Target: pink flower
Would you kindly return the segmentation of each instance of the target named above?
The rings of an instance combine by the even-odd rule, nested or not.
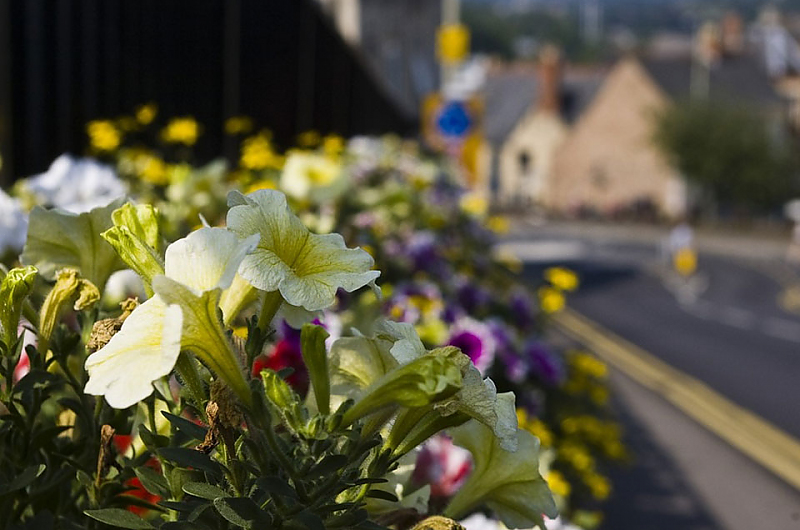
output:
[[[442,435],[438,435],[427,442],[418,456],[415,469],[412,478],[417,484],[430,484],[432,497],[450,497],[460,488],[472,469],[472,460],[469,452],[461,447],[455,446],[449,438]]]

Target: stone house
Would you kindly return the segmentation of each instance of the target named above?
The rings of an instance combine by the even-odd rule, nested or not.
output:
[[[601,77],[597,70],[566,69],[557,51],[551,48],[544,51],[537,65],[517,65],[495,68],[489,71],[484,89],[486,113],[484,126],[491,198],[495,204],[504,207],[524,207],[543,203],[549,193],[554,156],[558,148],[567,138],[572,124],[599,85]]]
[[[777,139],[785,135],[788,123],[787,101],[779,95],[759,54],[746,51],[741,38],[734,38],[743,26],[728,18],[721,26],[707,26],[697,35],[692,53],[687,55],[630,57],[623,58],[612,68],[595,98],[575,124],[554,156],[548,192],[543,202],[550,210],[566,213],[588,210],[606,215],[633,208],[647,207],[664,216],[674,218],[685,214],[690,198],[685,179],[669,165],[652,140],[657,113],[678,102],[699,99],[751,107],[763,115]]]

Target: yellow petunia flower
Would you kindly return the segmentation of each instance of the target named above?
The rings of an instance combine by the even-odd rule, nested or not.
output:
[[[470,215],[477,217],[483,217],[488,211],[488,207],[489,207],[487,199],[481,194],[476,192],[470,192],[461,197],[459,204],[462,211]]]
[[[497,215],[493,215],[488,218],[486,224],[489,229],[493,232],[497,234],[507,234],[510,229],[510,223],[507,217]]]
[[[195,144],[199,135],[199,125],[195,119],[191,117],[173,118],[162,131],[161,134],[163,140],[168,143],[181,143],[188,146]]]
[[[559,471],[551,470],[546,476],[545,478],[551,491],[555,494],[562,497],[568,497],[571,491],[571,487],[569,483]]]
[[[279,169],[283,164],[283,158],[275,152],[269,139],[265,134],[259,134],[245,139],[242,145],[241,150],[240,165],[244,168],[257,171],[269,168]]]
[[[579,282],[577,274],[570,270],[562,267],[551,267],[544,271],[544,278],[555,287],[563,291],[573,291],[578,288]]]
[[[540,306],[545,313],[550,314],[560,311],[565,307],[565,298],[560,290],[550,287],[541,287],[538,291]]]
[[[136,110],[135,113],[136,120],[143,125],[147,125],[151,123],[155,118],[157,114],[158,108],[154,102],[139,106]]]
[[[236,135],[249,133],[253,128],[253,120],[247,116],[235,116],[227,119],[224,124],[224,130],[227,135]]]
[[[87,128],[87,132],[89,136],[91,147],[99,151],[111,151],[115,149],[120,145],[122,137],[121,133],[111,121],[107,120],[96,120],[88,123]]]

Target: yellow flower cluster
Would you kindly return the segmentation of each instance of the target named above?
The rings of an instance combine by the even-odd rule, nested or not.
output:
[[[579,442],[570,440],[562,443],[558,448],[557,452],[559,459],[569,464],[572,469],[580,476],[581,480],[589,489],[593,497],[599,500],[604,500],[611,494],[611,485],[609,480],[605,477],[597,472],[595,465],[595,460],[586,446]]]
[[[606,379],[608,372],[607,365],[591,354],[584,352],[573,352],[569,357],[569,365],[576,371],[597,379]]]
[[[553,287],[546,286],[539,288],[538,293],[540,306],[543,312],[547,314],[552,314],[560,311],[565,307],[566,301],[565,297],[561,291]]]
[[[571,487],[568,481],[564,478],[563,474],[556,470],[552,470],[547,473],[545,478],[551,491],[556,495],[563,497],[568,497],[571,491]]]
[[[122,139],[122,135],[120,131],[112,121],[108,120],[96,120],[88,123],[87,127],[87,131],[89,138],[91,147],[96,150],[106,152],[115,150],[120,144]]]
[[[243,168],[256,171],[267,169],[279,169],[283,166],[284,158],[275,152],[267,134],[262,132],[244,140],[241,147],[241,151],[240,164]]]
[[[475,217],[482,217],[487,214],[489,205],[487,199],[482,194],[475,192],[471,192],[464,195],[460,200],[460,206],[462,211]]]
[[[521,408],[517,408],[516,411],[519,428],[529,432],[539,439],[543,447],[549,447],[553,445],[554,439],[554,435],[543,421],[538,418],[529,416],[525,410]]]
[[[128,173],[145,182],[156,185],[165,185],[169,184],[168,165],[160,157],[145,149],[135,148],[122,150],[120,154],[119,163],[120,171],[124,173]]]
[[[608,390],[605,385],[605,381],[608,371],[607,367],[604,363],[588,353],[582,352],[572,352],[568,355],[569,377],[563,388],[566,392],[573,395],[586,395],[596,406],[604,406],[607,402],[609,395]]]
[[[253,120],[247,116],[234,116],[226,120],[224,124],[224,130],[227,135],[232,135],[248,134],[253,128]]]
[[[149,125],[155,118],[157,114],[158,109],[157,105],[153,103],[149,103],[138,107],[135,112],[136,121],[142,125]]]
[[[168,143],[183,144],[187,146],[191,146],[195,144],[200,134],[199,125],[195,119],[191,117],[183,117],[179,118],[174,118],[168,122],[167,126],[162,130],[161,135],[162,139]]]
[[[486,222],[486,226],[493,232],[497,234],[503,235],[508,233],[510,229],[510,223],[507,217],[498,215],[493,215],[488,218]]]
[[[332,157],[338,157],[344,150],[345,146],[345,142],[343,138],[337,135],[328,135],[323,139],[322,146],[324,152],[327,156]]]
[[[544,270],[544,277],[552,286],[562,291],[573,291],[577,289],[579,282],[577,274],[571,270],[561,267],[552,267]]]

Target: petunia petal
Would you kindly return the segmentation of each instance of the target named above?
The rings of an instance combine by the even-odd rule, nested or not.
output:
[[[255,248],[259,238],[258,233],[241,240],[233,233],[223,228],[202,228],[191,233],[186,237],[171,244],[166,250],[165,263],[165,275],[179,281],[197,293],[218,288],[225,289],[231,285],[237,270],[245,256]]]
[[[125,321],[121,329],[106,346],[88,357],[85,364],[90,377],[84,392],[94,395],[103,395],[111,406],[119,409],[126,408],[149,396],[153,390],[152,382],[170,373],[176,362],[181,349],[180,343],[183,318],[181,308],[176,305],[166,305],[155,296],[137,308]]]
[[[268,292],[279,290],[285,301],[294,306],[301,306],[310,311],[321,310],[335,303],[336,291],[341,288],[349,292],[368,284],[380,275],[379,271],[370,270],[374,263],[370,255],[361,249],[348,249],[339,234],[313,235],[289,208],[285,196],[280,192],[273,190],[259,190],[246,196],[236,192],[229,193],[228,202],[231,207],[228,213],[227,222],[229,229],[241,237],[257,234],[261,236],[258,247],[243,260],[239,273],[255,287]]]
[[[500,441],[489,428],[476,421],[471,421],[450,430],[454,444],[465,448],[472,453],[474,464],[473,472],[445,509],[444,515],[458,519],[483,504],[493,510],[508,528],[530,528],[536,525],[545,528],[542,514],[554,519],[558,513],[553,497],[539,471],[539,440],[526,431],[517,430],[518,449],[514,452],[507,451],[500,447]]]

